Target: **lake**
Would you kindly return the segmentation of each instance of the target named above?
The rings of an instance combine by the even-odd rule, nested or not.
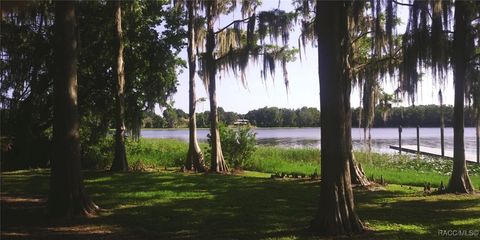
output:
[[[257,134],[257,144],[265,146],[294,147],[301,147],[320,148],[320,128],[255,128],[253,129]],[[389,149],[389,145],[398,145],[398,128],[371,128],[372,147],[372,151],[392,153],[397,151]],[[145,138],[157,138],[176,139],[188,142],[188,129],[154,129],[156,130],[142,129],[141,136]],[[440,148],[440,128],[420,128],[420,145],[429,147]],[[476,153],[475,128],[465,128],[465,151],[474,154]],[[353,145],[355,150],[364,150],[364,133],[363,128],[352,128],[352,137]],[[403,128],[402,135],[402,145],[416,145],[416,128]],[[445,128],[445,149],[453,149],[453,128]],[[206,141],[209,129],[198,129],[197,133],[199,141]]]

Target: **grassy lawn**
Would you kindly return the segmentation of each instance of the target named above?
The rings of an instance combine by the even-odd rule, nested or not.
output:
[[[90,218],[76,218],[65,221],[50,220],[46,217],[45,202],[47,197],[49,172],[44,170],[31,170],[29,171],[5,172],[1,174],[2,209],[1,239],[318,239],[309,235],[305,229],[316,212],[319,195],[319,185],[318,181],[294,180],[273,180],[268,178],[269,175],[255,172],[245,172],[244,176],[189,174],[168,172],[113,174],[102,172],[85,172],[86,186],[93,199],[103,210],[98,216]],[[396,185],[391,184],[384,190],[373,191],[361,190],[355,191],[358,214],[371,230],[364,234],[353,236],[353,239],[443,239],[438,234],[438,230],[480,230],[480,195],[424,195],[421,188]]]

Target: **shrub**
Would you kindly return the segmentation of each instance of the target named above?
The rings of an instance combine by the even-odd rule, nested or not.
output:
[[[256,133],[253,132],[249,126],[245,126],[234,128],[223,125],[220,125],[220,137],[223,154],[228,164],[236,169],[240,169],[244,167],[245,161],[251,157],[256,149]],[[208,141],[211,146],[211,139],[209,134],[208,137]]]
[[[108,168],[111,164],[113,159],[114,145],[113,138],[107,136],[99,139],[97,143],[88,145],[88,144],[82,145],[82,167],[90,169],[104,169]]]

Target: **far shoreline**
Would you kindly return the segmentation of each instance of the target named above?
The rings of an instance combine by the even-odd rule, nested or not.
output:
[[[252,129],[316,129],[321,127],[259,127],[251,126]],[[187,127],[181,127],[177,128],[141,128],[141,130],[189,130],[189,128]],[[398,129],[398,127],[373,127],[370,129]],[[440,126],[430,126],[424,127],[420,126],[420,129],[424,129],[428,128],[429,129],[436,128],[440,128]],[[414,130],[417,126],[402,126],[402,129],[413,128]],[[211,128],[198,128],[198,127],[195,129],[200,130],[208,130]],[[365,129],[362,127],[352,127],[352,129]],[[464,129],[475,129],[475,127],[464,127]],[[445,126],[444,129],[453,128],[453,126]],[[111,129],[109,130],[113,130],[115,129]]]

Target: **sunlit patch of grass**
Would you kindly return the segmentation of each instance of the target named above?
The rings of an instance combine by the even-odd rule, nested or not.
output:
[[[85,172],[86,188],[95,202],[104,209],[99,216],[86,220],[89,224],[115,227],[123,234],[129,237],[155,239],[187,238],[194,239],[324,239],[311,236],[304,231],[317,211],[320,190],[318,182],[305,180],[285,181],[266,178],[269,174],[246,171],[242,175],[192,174],[167,172],[150,173],[131,173]],[[359,216],[373,232],[351,236],[354,239],[443,239],[437,234],[440,229],[478,229],[480,222],[480,195],[459,195],[455,194],[427,195],[423,193],[423,188],[390,184],[385,190],[373,191],[362,189],[355,190],[356,205]],[[47,197],[49,172],[44,170],[1,173],[2,192],[16,195],[30,194]],[[43,216],[45,210],[37,208],[31,211],[40,211],[34,216]],[[9,218],[2,218],[2,230],[12,225],[4,225]],[[75,218],[70,224],[76,225]],[[101,239],[111,239],[107,235]],[[37,221],[44,222],[43,217]]]
[[[127,160],[128,159],[130,165],[134,165],[138,162],[145,164],[149,167],[178,167],[182,165],[187,155],[188,147],[187,143],[176,140],[162,139],[141,139],[137,142],[128,142],[126,146],[127,156],[128,154]]]
[[[480,226],[480,218],[475,219],[471,218],[469,219],[453,220],[449,222],[451,225],[456,226],[463,226],[467,225],[476,226]],[[472,210],[467,210],[469,211],[476,210],[474,209],[470,209]],[[468,214],[468,213],[469,212],[465,213]],[[478,230],[480,230],[479,228]]]
[[[247,177],[264,178],[268,178],[272,175],[271,174],[262,172],[252,171],[244,171],[243,170],[242,175]]]
[[[391,224],[379,222],[375,223],[379,226],[374,228],[374,230],[379,231],[398,231],[403,233],[404,234],[428,234],[429,232],[421,226],[410,224]]]
[[[250,159],[246,161],[246,165],[245,168],[256,171],[260,171],[270,173],[294,173],[313,174],[316,170],[319,174],[320,162],[320,153],[318,149],[302,148],[289,148],[267,147],[258,147],[256,151]]]

